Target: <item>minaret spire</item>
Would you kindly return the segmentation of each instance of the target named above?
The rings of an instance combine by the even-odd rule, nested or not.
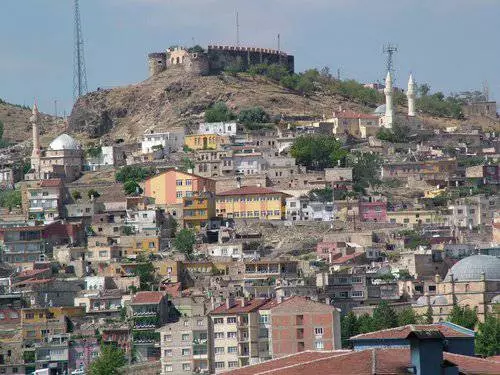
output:
[[[37,102],[35,101],[32,112],[32,116],[30,118],[30,122],[32,125],[32,138],[33,146],[31,158],[31,166],[37,175],[38,174],[40,165],[40,155],[41,151],[40,149],[39,126],[39,121],[40,117],[38,109]]]
[[[410,117],[414,117],[415,115],[415,85],[412,74],[410,74],[408,84],[407,94],[408,104],[408,116]]]
[[[389,70],[386,77],[384,93],[386,98],[386,108],[384,122],[384,126],[387,128],[392,128],[393,122],[393,103],[392,99],[393,93],[392,77],[390,71]]]

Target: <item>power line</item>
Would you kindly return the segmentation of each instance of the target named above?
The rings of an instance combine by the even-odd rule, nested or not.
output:
[[[73,87],[73,98],[75,102],[81,96],[86,94],[88,90],[87,87],[87,80],[86,67],[84,53],[84,43],[81,22],[79,0],[74,0],[74,64]]]

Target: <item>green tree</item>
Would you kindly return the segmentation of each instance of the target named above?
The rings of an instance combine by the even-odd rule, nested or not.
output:
[[[192,256],[193,252],[193,247],[196,242],[196,237],[193,231],[186,228],[182,228],[176,236],[173,243],[174,247],[179,251],[184,254],[189,260]]]
[[[129,180],[124,183],[124,191],[126,195],[131,195],[133,196],[138,195],[142,193],[142,189],[139,184],[135,181],[133,180]]]
[[[134,270],[134,275],[139,277],[140,281],[140,290],[151,290],[151,286],[155,284],[156,278],[155,270],[154,266],[151,261],[146,260],[144,256],[140,255],[137,259],[138,263]]]
[[[76,190],[74,190],[71,194],[74,200],[76,201],[82,198],[82,196],[80,192]]]
[[[239,122],[245,125],[257,123],[266,123],[270,121],[270,116],[260,107],[254,107],[250,108],[241,110],[238,116],[238,122]]]
[[[342,348],[351,348],[352,346],[350,342],[349,343],[349,338],[358,334],[359,334],[359,329],[358,320],[354,313],[351,311],[341,319],[341,328]]]
[[[115,173],[115,177],[116,181],[124,183],[127,181],[132,180],[138,182],[142,181],[155,174],[155,170],[153,168],[149,168],[136,166],[125,166]]]
[[[427,324],[432,324],[434,320],[433,317],[433,311],[431,306],[429,305],[424,316],[424,322]]]
[[[89,375],[118,375],[118,369],[123,366],[127,363],[125,356],[122,350],[117,348],[113,345],[105,345],[101,348],[101,352],[98,358],[91,363],[88,370]]]
[[[475,345],[476,353],[487,357],[496,355],[500,355],[500,319],[496,316],[490,314],[486,315],[484,323],[478,323],[478,331],[475,338]]]
[[[188,52],[193,53],[203,53],[204,51],[204,49],[199,45],[194,45],[194,46],[189,48],[188,51]]]
[[[313,201],[330,202],[334,201],[333,200],[333,189],[329,187],[325,187],[324,189],[312,189],[308,194],[309,199]]]
[[[185,172],[187,172],[190,170],[194,170],[195,166],[194,162],[189,158],[187,157],[182,157],[181,160],[181,165],[180,169]]]
[[[237,117],[227,106],[224,102],[217,102],[210,108],[205,111],[205,121],[210,123],[211,122],[225,122],[233,120]]]
[[[469,329],[473,329],[476,325],[477,321],[477,309],[472,310],[469,306],[462,307],[455,304],[454,305],[448,317],[448,321],[461,326]]]
[[[2,121],[0,119],[0,140],[3,139],[4,131],[4,125]]]
[[[425,83],[424,83],[417,86],[417,91],[420,96],[427,96],[431,89],[429,84]]]
[[[386,301],[382,301],[374,310],[373,315],[374,326],[376,330],[398,327],[398,317],[395,311]]]
[[[89,199],[92,199],[93,196],[93,198],[97,198],[101,195],[100,194],[97,190],[93,189],[89,189],[87,192],[87,195]]]
[[[371,186],[376,186],[381,183],[380,176],[380,170],[382,162],[379,156],[375,154],[357,152],[353,154],[352,153],[348,163],[353,169],[354,189],[359,192],[363,192],[367,188]]]
[[[6,190],[0,192],[0,206],[6,208],[8,208],[10,212],[14,207],[21,207],[22,203],[22,195],[20,190]]]
[[[368,333],[377,330],[374,320],[370,315],[366,314],[364,314],[358,318],[358,329],[360,334],[363,333]]]
[[[395,123],[391,129],[387,129],[383,128],[377,134],[377,138],[381,140],[387,141],[393,143],[404,143],[409,142],[410,138],[410,132],[411,130],[409,126],[397,123]]]
[[[320,170],[337,165],[337,161],[342,160],[346,157],[347,152],[339,141],[332,136],[318,135],[305,135],[295,139],[291,148],[291,155],[296,158],[297,163],[313,170]]]
[[[417,324],[419,319],[413,308],[409,307],[404,309],[397,313],[397,322],[398,326],[402,326],[410,324]]]

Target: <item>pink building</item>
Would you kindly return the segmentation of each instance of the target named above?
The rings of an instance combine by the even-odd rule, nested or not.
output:
[[[338,258],[343,254],[337,250],[337,244],[333,242],[321,242],[317,244],[316,252],[318,257],[323,259],[326,261],[330,262],[334,259]]]
[[[360,220],[362,221],[383,222],[387,222],[387,201],[385,197],[363,197],[358,201],[358,205]]]

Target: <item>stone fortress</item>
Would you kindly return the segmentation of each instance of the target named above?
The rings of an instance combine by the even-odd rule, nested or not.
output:
[[[231,46],[225,46],[209,45],[206,51],[202,52],[189,52],[186,48],[178,47],[162,52],[151,53],[148,55],[149,75],[153,76],[158,74],[173,66],[182,66],[186,72],[198,75],[203,75],[216,74],[230,67],[236,66],[243,70],[247,70],[250,66],[260,64],[280,64],[285,65],[290,72],[294,72],[294,56],[277,50],[262,48]]]

